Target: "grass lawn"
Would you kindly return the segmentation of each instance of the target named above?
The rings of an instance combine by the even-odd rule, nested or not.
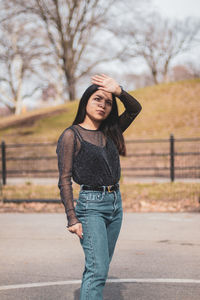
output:
[[[186,183],[176,182],[168,183],[132,183],[127,184],[121,183],[120,186],[124,211],[129,212],[200,212],[200,183]],[[57,185],[36,185],[29,183],[22,185],[7,185],[3,187],[2,193],[4,199],[32,199],[36,198],[51,199],[60,199],[59,190]],[[55,204],[47,203],[22,203],[18,204],[12,203],[3,203],[1,200],[0,205],[0,212],[64,212],[64,207],[62,203]],[[75,200],[78,196],[79,190],[79,185],[73,183],[74,196]]]
[[[200,111],[199,99],[200,91],[200,79],[194,79],[160,84],[155,86],[151,86],[129,92],[142,104],[142,110],[133,123],[124,133],[125,139],[137,139],[166,138],[172,133],[178,138],[183,137],[199,137],[200,117],[199,119]],[[59,136],[64,129],[71,125],[75,117],[79,101],[75,100],[62,105],[40,109],[25,113],[19,116],[14,116],[2,117],[0,120],[0,140],[5,140],[6,143],[19,143],[48,142],[56,142]],[[124,107],[121,101],[117,99],[118,106],[120,115],[124,111]]]

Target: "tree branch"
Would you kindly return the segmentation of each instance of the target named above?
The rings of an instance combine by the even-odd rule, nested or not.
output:
[[[37,86],[39,87],[34,88],[32,92],[28,94],[23,95],[22,99],[23,97],[23,99],[27,98],[31,98],[29,97],[33,96],[33,94],[37,91],[41,89],[41,86]]]

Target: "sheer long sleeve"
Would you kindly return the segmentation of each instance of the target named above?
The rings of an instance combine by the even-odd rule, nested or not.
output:
[[[122,131],[123,132],[127,129],[136,117],[140,112],[142,108],[141,104],[133,97],[125,91],[123,89],[122,92],[118,98],[121,100],[125,107],[125,111],[119,116],[119,124]]]
[[[75,142],[75,138],[74,134],[72,130],[69,129],[64,131],[61,135],[58,140],[56,151],[58,160],[58,164],[59,176],[58,187],[60,190],[60,194],[61,200],[65,208],[65,210],[68,222],[68,226],[70,226],[80,222],[76,216],[74,208],[73,200],[72,179],[71,181],[72,175],[72,169],[74,150],[76,144]]]

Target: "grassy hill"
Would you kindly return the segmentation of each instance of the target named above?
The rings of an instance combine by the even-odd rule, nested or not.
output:
[[[155,86],[147,87],[130,92],[141,104],[143,109],[130,127],[125,131],[125,139],[156,138],[168,138],[171,132],[177,137],[196,137],[200,136],[200,107],[199,103],[200,99],[200,79],[194,79],[170,83],[166,83]],[[62,131],[67,127],[71,125],[76,113],[78,105],[78,100],[59,106],[36,110],[32,112],[28,112],[20,116],[16,116],[2,117],[0,121],[0,140],[4,140],[8,143],[33,142],[45,142],[49,141],[56,142]],[[118,98],[119,113],[122,113],[124,109],[123,105]]]

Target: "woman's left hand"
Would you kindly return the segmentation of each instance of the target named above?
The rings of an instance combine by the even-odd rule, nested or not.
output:
[[[121,88],[117,82],[112,78],[104,74],[100,74],[102,75],[96,75],[92,77],[92,83],[100,86],[99,89],[104,91],[112,93],[117,96],[119,96],[121,93]]]

